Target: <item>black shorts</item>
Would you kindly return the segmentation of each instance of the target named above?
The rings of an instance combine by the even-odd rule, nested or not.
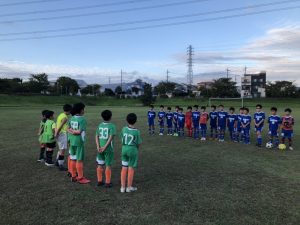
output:
[[[46,147],[48,148],[52,148],[52,149],[56,147],[56,142],[52,142],[54,143],[46,143]]]

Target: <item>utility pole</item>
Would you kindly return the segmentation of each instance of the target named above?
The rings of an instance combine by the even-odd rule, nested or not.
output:
[[[244,75],[248,74],[247,73],[247,67],[245,65],[244,71]]]
[[[111,77],[109,77],[109,86],[111,83]]]
[[[123,71],[121,69],[121,89],[123,93]]]
[[[168,84],[169,80],[169,73],[170,73],[168,69],[167,72],[167,78],[166,76],[167,80],[166,78]]]
[[[229,77],[229,72],[230,72],[229,68],[226,69],[227,75],[227,80]]]
[[[193,60],[194,50],[192,46],[193,45],[189,45],[189,47],[187,49],[187,57],[188,55],[187,62],[188,67],[187,78],[187,83],[191,86],[193,83]]]

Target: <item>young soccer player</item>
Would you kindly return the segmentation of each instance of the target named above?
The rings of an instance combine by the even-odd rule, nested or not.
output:
[[[173,117],[174,117],[172,112],[171,111],[171,107],[168,107],[167,110],[166,117],[167,127],[168,131],[167,129],[167,135],[173,135]]]
[[[232,142],[236,142],[236,138],[237,124],[237,115],[235,113],[235,108],[230,106],[229,111],[227,122],[227,126],[230,136],[230,138]]]
[[[114,137],[116,134],[116,129],[114,124],[110,122],[112,117],[112,112],[109,110],[104,110],[101,114],[102,119],[103,117],[103,122],[99,124],[97,129],[96,132],[95,140],[97,149],[97,155],[96,159],[97,165],[97,182],[98,180],[97,186],[103,186],[104,184],[103,180],[103,176],[104,166],[105,168],[105,187],[108,188],[112,187],[111,178],[111,165],[113,164],[114,158],[114,152],[113,143]]]
[[[261,104],[257,104],[256,107],[256,113],[254,115],[254,120],[255,130],[257,138],[257,142],[256,146],[261,147],[262,147],[262,132],[264,125],[265,118],[265,114],[262,110],[262,106]]]
[[[209,113],[210,125],[210,131],[211,129],[210,136],[210,137],[213,141],[216,138],[218,138],[218,131],[217,127],[218,128],[217,124],[218,116],[218,112],[216,111],[216,107],[217,106],[213,105],[211,107],[211,112]]]
[[[242,128],[242,132],[244,135],[244,143],[248,145],[249,143],[250,145],[250,135],[251,121],[252,119],[250,114],[249,113],[249,108],[244,108],[244,116],[243,114],[241,124]]]
[[[160,107],[160,111],[158,113],[158,122],[160,129],[160,133],[158,134],[162,136],[164,133],[164,128],[165,118],[166,114],[164,110],[164,106],[162,104]]]
[[[77,182],[80,184],[84,184],[91,183],[89,182],[91,181],[84,177],[83,170],[83,163],[85,156],[85,145],[84,147],[86,140],[86,120],[83,115],[84,115],[85,105],[82,103],[78,103],[74,105],[72,110],[75,115],[69,120],[69,130],[68,128],[69,135],[70,147],[71,171],[72,176],[71,181],[73,182]],[[76,172],[78,176],[76,178]]]
[[[207,123],[209,119],[209,115],[206,111],[206,107],[204,106],[201,107],[200,121],[200,125],[201,137],[201,141],[206,141],[207,125]]]
[[[155,111],[154,110],[154,106],[152,105],[150,105],[150,108],[147,114],[148,118],[149,134],[154,134],[155,132],[155,127],[154,123],[156,115]]]
[[[289,150],[293,150],[292,143],[293,133],[294,119],[291,114],[292,112],[293,111],[289,108],[285,109],[285,114],[282,118],[282,141],[281,139],[282,144],[285,144],[285,139],[287,138],[289,142]]]
[[[199,128],[200,112],[197,110],[199,110],[199,106],[198,105],[194,105],[194,111],[192,113],[192,121],[194,137],[195,139],[199,139]]]
[[[271,110],[271,114],[268,118],[269,130],[268,132],[269,136],[269,143],[273,144],[274,141],[275,147],[278,147],[279,143],[279,136],[278,134],[281,123],[282,123],[281,120],[280,116],[277,115],[277,109],[276,107],[272,107]],[[275,142],[274,140],[275,138]]]
[[[133,182],[134,174],[136,166],[137,168],[138,156],[138,151],[142,142],[141,136],[140,135],[140,131],[134,127],[135,123],[137,122],[137,118],[136,114],[132,113],[128,114],[126,119],[128,124],[129,125],[123,128],[121,133],[122,151],[122,159],[121,182],[121,190],[120,188],[121,193],[128,192],[132,192],[137,191],[137,188],[132,186]],[[126,176],[127,178],[127,188],[126,185]],[[128,173],[128,178],[127,176]]]
[[[173,132],[173,136],[178,136],[178,116],[179,106],[176,106],[175,108],[175,112],[173,112],[173,125],[174,129]]]
[[[65,104],[63,107],[63,111],[57,118],[55,134],[55,136],[57,139],[58,148],[59,148],[56,159],[56,166],[58,166],[59,170],[64,171],[68,170],[64,166],[64,162],[65,152],[68,148],[68,141],[67,132],[68,124],[67,126],[68,120],[68,116],[69,116],[72,109],[72,106],[68,104]]]
[[[185,125],[187,129],[188,133],[188,136],[191,137],[192,137],[192,107],[190,106],[187,107],[187,112],[185,114]]]
[[[244,107],[241,107],[239,110],[239,114],[237,116],[237,125],[236,140],[238,142],[243,142],[244,140],[244,135],[242,131],[242,119],[244,115]]]
[[[217,118],[218,131],[219,135],[218,136],[219,142],[224,142],[225,136],[225,132],[226,128],[227,120],[228,113],[224,111],[224,105],[219,105],[218,117]]]
[[[44,127],[45,123],[47,119],[46,118],[46,112],[49,110],[44,110],[42,111],[41,120],[38,133],[40,146],[40,152],[39,157],[37,161],[40,162],[44,162],[45,160],[45,143],[43,139]]]
[[[46,158],[45,165],[50,167],[53,166],[54,166],[53,159],[52,161],[54,149],[56,147],[55,134],[55,128],[56,126],[54,120],[54,112],[52,111],[47,111],[45,116],[47,120],[46,121],[44,126],[43,139],[45,143],[46,147]]]
[[[178,120],[178,136],[183,137],[184,135],[185,119],[185,114],[183,112],[183,108],[179,108],[178,115],[177,114]]]

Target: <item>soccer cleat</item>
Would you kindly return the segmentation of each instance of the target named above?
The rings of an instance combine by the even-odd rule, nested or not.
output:
[[[293,151],[294,150],[292,146],[290,146],[289,149],[291,151]]]
[[[135,187],[127,187],[126,190],[127,193],[133,192],[137,191],[137,188]]]
[[[160,136],[163,136],[163,133],[159,133]]]
[[[202,136],[201,141],[206,141],[206,139],[207,138],[203,137]]]
[[[102,182],[97,182],[97,186],[99,187],[104,185],[104,183]]]
[[[77,177],[71,177],[71,182],[75,182],[73,183],[77,182]]]
[[[54,163],[52,162],[45,162],[45,165],[49,167],[53,167],[54,165]]]
[[[112,188],[113,184],[112,186],[112,183],[105,183],[105,188]]]
[[[43,163],[45,161],[42,157],[41,159],[38,159],[37,162],[39,162]]]
[[[125,193],[126,189],[125,187],[121,187],[120,190],[121,193]]]
[[[83,177],[79,179],[77,179],[77,182],[80,184],[86,184],[90,183],[90,180],[86,179],[88,178]]]

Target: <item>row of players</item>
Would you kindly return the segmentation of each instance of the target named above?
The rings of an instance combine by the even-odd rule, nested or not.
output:
[[[62,171],[68,171],[68,175],[71,177],[71,181],[81,184],[87,184],[91,181],[83,176],[83,164],[85,157],[85,148],[87,124],[84,114],[85,106],[82,102],[72,105],[67,104],[63,106],[64,111],[57,118],[57,123],[54,122],[54,112],[49,110],[42,111],[42,120],[40,124],[39,133],[40,153],[38,161],[45,162],[45,166],[54,166],[53,157],[54,150],[57,142],[59,150],[57,154],[55,165]],[[114,161],[114,138],[116,134],[116,127],[111,121],[113,113],[109,110],[105,110],[100,114],[103,120],[98,126],[95,133],[95,142],[97,150],[96,154],[97,170],[97,186],[104,186],[108,188],[112,187],[111,178],[111,167]],[[137,167],[138,155],[138,151],[139,147],[142,142],[139,130],[134,126],[137,121],[137,117],[135,113],[131,113],[126,116],[127,125],[122,130],[120,135],[122,144],[122,152],[121,159],[122,163],[121,178],[121,193],[137,191],[137,188],[132,186],[135,168]],[[69,150],[68,164],[68,168],[64,168],[65,151]],[[103,173],[105,173],[105,183],[103,177]],[[69,116],[71,113],[72,117]],[[127,179],[127,188],[126,186]]]
[[[249,108],[243,107],[239,109],[239,114],[235,114],[235,107],[230,107],[229,112],[225,112],[223,104],[218,106],[218,111],[215,105],[211,106],[211,111],[208,113],[205,106],[202,106],[200,112],[198,104],[193,107],[189,106],[186,113],[183,112],[183,108],[176,106],[173,113],[171,107],[168,107],[166,113],[163,105],[160,106],[160,111],[156,114],[156,113],[152,104],[147,114],[149,129],[149,134],[155,134],[155,118],[158,117],[159,135],[164,135],[165,124],[166,122],[167,131],[167,135],[180,136],[184,136],[184,130],[186,127],[188,136],[197,139],[199,139],[201,132],[201,140],[205,141],[207,137],[208,121],[210,126],[210,139],[217,139],[221,142],[223,142],[225,138],[225,131],[228,129],[231,141],[236,142],[243,142],[246,144],[250,144],[250,136],[252,117],[250,114]],[[257,104],[253,118],[255,131],[257,136],[257,146],[261,148],[263,143],[262,136],[262,132],[266,121],[269,124],[268,129],[268,141],[266,145],[267,148],[277,147],[280,145],[279,136],[280,128],[282,137],[281,142],[282,149],[284,147],[286,139],[288,139],[289,149],[293,151],[292,143],[294,120],[291,114],[292,110],[289,108],[285,109],[285,114],[281,118],[277,113],[277,108],[273,107],[270,109],[271,113],[266,119],[266,115],[262,110],[262,105]]]

